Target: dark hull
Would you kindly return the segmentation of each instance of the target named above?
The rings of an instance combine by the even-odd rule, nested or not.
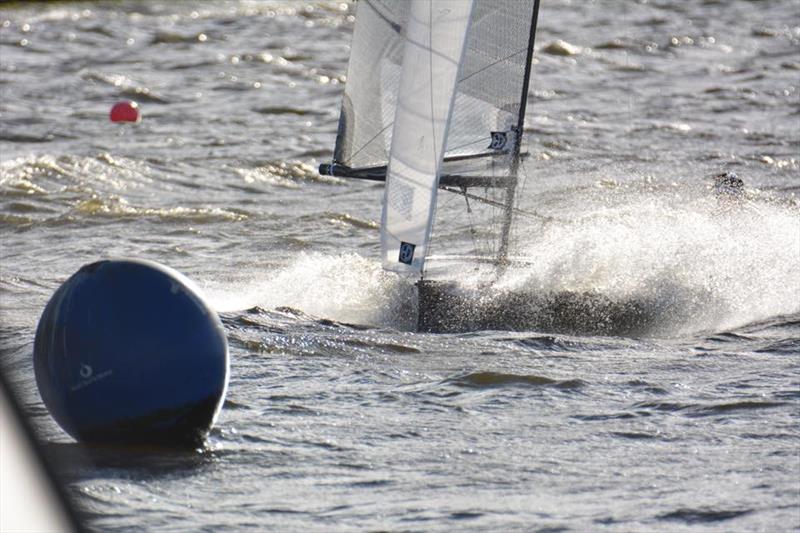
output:
[[[452,333],[484,330],[531,331],[592,335],[643,335],[654,328],[656,319],[649,306],[637,301],[617,302],[596,293],[564,291],[547,294],[514,293],[502,291],[490,286],[479,289],[464,289],[454,282],[423,280],[418,283],[418,328],[419,332],[442,333]]]

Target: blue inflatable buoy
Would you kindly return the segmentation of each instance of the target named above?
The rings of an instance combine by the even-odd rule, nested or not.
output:
[[[221,320],[206,303],[192,282],[176,271],[151,261],[122,259],[101,261],[82,267],[56,291],[45,308],[37,329],[34,347],[34,368],[37,385],[43,400],[53,417],[65,431],[79,441],[110,443],[141,443],[195,445],[202,443],[220,410],[227,388],[229,367],[227,342]]]

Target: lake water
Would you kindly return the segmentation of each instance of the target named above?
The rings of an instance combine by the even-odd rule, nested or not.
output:
[[[501,283],[516,293],[580,291],[641,305],[657,320],[633,337],[526,331],[480,331],[444,335],[414,333],[414,284],[381,270],[378,253],[381,185],[319,176],[314,169],[331,157],[356,8],[348,3],[252,2],[147,2],[11,4],[0,7],[0,356],[92,528],[99,530],[508,531],[787,531],[800,529],[800,4],[796,0],[591,2],[542,0],[526,130],[528,151],[521,208],[539,216],[520,219],[514,244],[532,264],[510,271]],[[51,420],[37,393],[31,363],[35,326],[51,293],[83,264],[119,255],[146,258],[174,267],[199,283],[223,318],[231,349],[231,377],[227,401],[205,449],[191,452],[98,450],[76,444]],[[711,175],[733,170],[746,182],[745,198],[733,206],[721,204],[711,191]],[[134,127],[111,124],[107,111],[124,97],[139,101],[144,120]]]

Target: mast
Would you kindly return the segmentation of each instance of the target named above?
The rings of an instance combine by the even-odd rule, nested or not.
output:
[[[523,132],[533,55],[539,8],[539,0],[534,0],[531,18],[530,34],[527,51],[526,66],[523,82],[519,113],[516,128],[512,159],[511,174],[512,178],[508,183],[505,196],[503,225],[501,231],[500,244],[498,252],[498,262],[502,272],[508,264],[509,242],[516,189],[518,181],[518,170],[520,158],[520,150]]]

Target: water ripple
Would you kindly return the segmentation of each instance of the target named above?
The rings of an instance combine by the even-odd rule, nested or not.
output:
[[[698,509],[683,508],[673,511],[656,516],[659,520],[668,521],[677,521],[689,524],[699,524],[717,522],[730,520],[738,517],[748,515],[754,511],[750,509],[734,510]]]
[[[580,379],[558,380],[536,375],[523,375],[485,371],[483,372],[476,372],[448,379],[446,382],[457,386],[471,388],[492,388],[510,386],[551,387],[564,390],[577,390],[584,387],[588,384]]]

